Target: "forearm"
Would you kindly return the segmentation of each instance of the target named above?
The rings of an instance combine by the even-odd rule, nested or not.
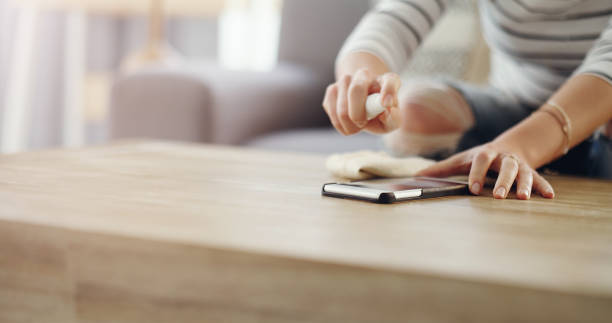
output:
[[[366,69],[374,75],[382,75],[390,71],[390,70],[384,62],[376,56],[367,52],[354,52],[346,55],[339,61],[336,67],[336,77],[337,79],[343,75],[352,75],[360,69]]]
[[[568,147],[573,147],[587,138],[600,126],[612,119],[612,85],[597,77],[585,74],[576,76],[568,80],[550,99],[559,104],[567,114],[571,122],[572,131]],[[562,155],[566,141],[565,135],[558,120],[553,116],[547,113],[535,113],[505,132],[495,139],[494,144],[520,156],[531,166],[536,168],[546,164]]]

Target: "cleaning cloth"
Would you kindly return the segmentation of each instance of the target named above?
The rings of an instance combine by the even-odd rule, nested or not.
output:
[[[426,167],[433,165],[435,161],[418,157],[397,158],[381,151],[379,152],[364,150],[355,152],[331,155],[326,162],[326,167],[333,175],[347,179],[354,180],[361,180],[376,177],[388,177],[392,178],[399,177],[410,177]]]

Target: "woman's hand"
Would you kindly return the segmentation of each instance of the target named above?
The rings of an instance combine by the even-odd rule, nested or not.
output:
[[[323,106],[332,124],[341,134],[348,135],[364,130],[380,134],[389,132],[399,127],[400,116],[398,107],[398,92],[401,84],[400,77],[395,73],[390,72],[377,76],[366,68],[360,68],[353,74],[345,74],[338,77],[338,81],[328,86],[323,102]],[[381,92],[382,105],[387,109],[377,117],[369,121],[367,120],[365,106],[368,95]]]
[[[516,182],[517,198],[525,200],[530,198],[532,189],[536,191],[545,198],[554,198],[554,192],[551,185],[531,167],[519,157],[498,146],[493,142],[453,155],[445,160],[438,163],[419,172],[417,176],[428,176],[443,177],[461,174],[469,174],[469,190],[477,196],[482,190],[487,172],[491,170],[498,173],[497,180],[493,192],[493,196],[498,199],[506,198],[512,186]]]

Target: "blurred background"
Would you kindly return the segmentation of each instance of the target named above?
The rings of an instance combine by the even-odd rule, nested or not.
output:
[[[334,59],[342,43],[362,16],[376,1],[362,0],[0,0],[0,150],[5,153],[52,147],[69,147],[135,137],[253,146],[273,149],[324,152],[376,147],[379,139],[365,134],[342,139],[331,129],[321,107],[324,88],[333,80]],[[480,35],[474,0],[456,1],[402,75],[407,79],[444,75],[480,83],[485,82],[488,71],[487,49]]]

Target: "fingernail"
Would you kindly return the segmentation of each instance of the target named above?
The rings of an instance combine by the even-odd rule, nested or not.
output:
[[[475,194],[479,194],[480,192],[480,188],[481,190],[480,184],[478,182],[474,182],[472,185],[472,193]]]
[[[499,187],[496,191],[496,196],[501,198],[505,197],[506,191],[505,187]]]
[[[529,191],[526,189],[522,189],[519,191],[519,195],[523,196],[528,199],[529,197]]]
[[[548,188],[545,193],[547,196],[548,197],[552,198],[553,196],[554,198],[554,193],[552,189]]]
[[[388,107],[392,106],[393,102],[393,96],[389,94],[384,97],[383,106]]]

